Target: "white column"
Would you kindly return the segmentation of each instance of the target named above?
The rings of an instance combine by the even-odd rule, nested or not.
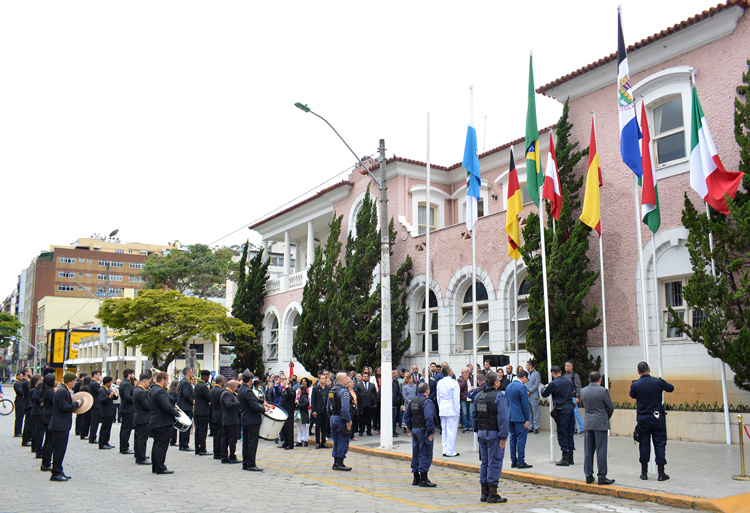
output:
[[[266,239],[263,242],[263,255],[262,260],[264,263],[268,260],[269,256],[269,243]]]
[[[314,258],[315,249],[314,240],[314,232],[313,221],[309,221],[307,228],[307,255],[306,268],[309,269],[312,265]]]
[[[288,276],[290,273],[291,256],[290,245],[290,236],[289,231],[284,231],[284,261],[283,274]]]

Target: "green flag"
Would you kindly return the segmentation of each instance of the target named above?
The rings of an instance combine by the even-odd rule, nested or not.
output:
[[[539,189],[543,183],[543,175],[541,171],[541,162],[539,144],[539,136],[537,124],[535,101],[535,95],[533,73],[532,56],[530,56],[529,73],[529,82],[527,112],[526,125],[525,146],[526,150],[526,168],[527,178],[526,185],[528,194],[537,206],[540,206]]]

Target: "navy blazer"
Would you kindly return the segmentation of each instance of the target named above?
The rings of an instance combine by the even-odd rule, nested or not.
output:
[[[531,420],[530,410],[530,406],[528,398],[528,391],[524,383],[519,380],[516,380],[509,383],[505,390],[506,397],[509,405],[509,418],[510,422],[515,422],[524,423]]]
[[[63,383],[55,393],[54,397],[53,410],[51,419],[48,428],[50,431],[69,432],[72,426],[72,413],[75,406],[72,400],[70,389]]]

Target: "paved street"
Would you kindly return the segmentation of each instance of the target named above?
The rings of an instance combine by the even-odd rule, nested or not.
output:
[[[301,448],[290,451],[278,450],[273,443],[261,441],[257,463],[266,470],[261,474],[243,472],[240,465],[223,465],[214,459],[178,451],[171,446],[167,456],[167,466],[176,471],[174,475],[154,476],[148,467],[135,466],[132,457],[121,455],[115,450],[105,451],[71,436],[64,470],[74,478],[68,483],[49,482],[49,473],[39,472],[39,463],[12,433],[13,417],[0,417],[0,463],[3,469],[0,479],[4,493],[0,494],[0,512],[74,512],[91,511],[142,512],[168,509],[182,513],[213,511],[268,510],[349,512],[422,511],[488,512],[495,511],[555,512],[609,511],[621,513],[688,511],[660,505],[625,500],[504,480],[500,484],[501,495],[508,498],[508,504],[490,505],[479,503],[478,475],[436,466],[429,476],[439,487],[433,490],[412,487],[410,469],[406,462],[351,453],[345,461],[355,469],[349,473],[332,472],[330,451]],[[120,424],[114,424],[112,440],[116,440]]]

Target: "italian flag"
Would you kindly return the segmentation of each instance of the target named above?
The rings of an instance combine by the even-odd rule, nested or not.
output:
[[[643,137],[641,141],[642,151],[642,168],[643,172],[642,201],[642,220],[649,228],[653,233],[657,232],[660,226],[660,213],[658,196],[657,181],[653,168],[650,147],[650,135],[646,113],[645,104],[642,104],[641,127]]]
[[[745,173],[739,172],[730,172],[726,171],[718,155],[704,114],[699,101],[695,85],[692,92],[692,117],[690,167],[690,184],[700,197],[715,209],[726,214],[730,212],[725,198],[725,194],[733,199]]]

